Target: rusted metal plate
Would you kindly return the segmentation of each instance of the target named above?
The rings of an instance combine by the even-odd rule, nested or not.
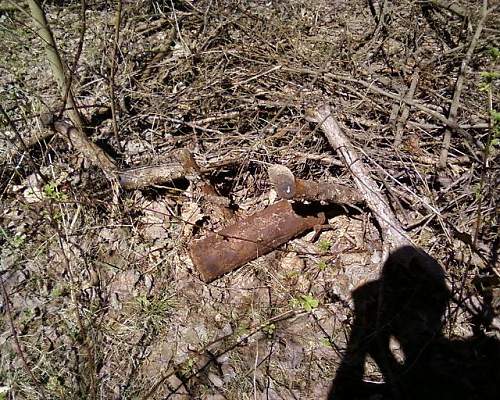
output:
[[[205,282],[211,282],[226,273],[277,248],[299,234],[318,225],[324,224],[325,218],[322,213],[314,214],[299,210],[299,205],[293,205],[286,200],[282,200],[266,208],[215,233],[210,234],[206,237],[193,242],[190,249],[190,257]]]

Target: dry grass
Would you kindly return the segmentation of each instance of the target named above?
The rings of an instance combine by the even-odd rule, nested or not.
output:
[[[404,97],[417,68],[420,76],[412,101],[446,117],[460,66],[479,18],[477,2],[460,2],[471,14],[467,20],[439,8],[424,12],[422,5],[412,1],[388,2],[384,20],[378,24],[364,1],[289,0],[240,2],[228,0],[172,1],[124,1],[114,84],[119,132],[117,144],[110,116],[110,75],[115,8],[102,2],[88,2],[83,50],[73,71],[73,89],[92,138],[111,152],[123,167],[160,164],[181,146],[190,149],[202,166],[231,161],[211,174],[211,181],[245,214],[265,206],[270,198],[266,170],[269,163],[284,163],[302,178],[324,179],[333,175],[349,183],[350,173],[338,162],[321,133],[304,119],[305,108],[327,100],[336,107],[337,116],[414,241],[443,263],[458,301],[447,315],[447,335],[471,335],[474,325],[486,333],[492,327],[476,323],[461,302],[484,303],[498,303],[498,223],[497,186],[499,123],[491,127],[489,101],[498,110],[498,76],[484,73],[498,71],[498,12],[487,19],[466,74],[458,114],[459,132],[454,131],[445,172],[437,171],[444,124],[420,108],[410,107],[408,120],[398,124],[405,103],[369,90],[363,82]],[[32,32],[29,18],[20,12],[0,12],[0,102],[12,125],[2,116],[0,144],[1,232],[1,276],[8,296],[3,298],[0,326],[0,398],[92,398],[315,399],[325,397],[342,355],[352,318],[349,291],[377,275],[381,240],[367,215],[347,213],[329,220],[334,227],[313,245],[303,238],[209,285],[200,281],[187,255],[187,245],[196,233],[186,221],[199,222],[206,212],[197,193],[182,186],[121,193],[118,203],[103,172],[89,165],[58,136],[34,142],[32,137],[45,134],[36,117],[45,112],[58,113],[62,103],[38,38]],[[49,2],[44,6],[66,63],[74,66],[82,25],[79,1]],[[24,367],[14,340],[14,330],[31,373]],[[200,232],[215,229],[221,221],[207,219]],[[32,147],[25,152],[13,129]],[[398,132],[403,135],[400,148],[393,146]],[[377,380],[378,372],[372,367],[367,374]],[[13,327],[8,318],[6,299],[10,305]]]

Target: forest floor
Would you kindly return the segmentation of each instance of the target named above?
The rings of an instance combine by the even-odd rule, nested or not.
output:
[[[500,78],[500,14],[493,1],[461,1],[223,0],[53,1],[42,2],[61,56],[71,77],[72,91],[88,137],[111,156],[120,168],[171,164],[178,149],[188,149],[205,172],[203,177],[242,219],[276,201],[266,170],[273,164],[285,164],[297,177],[321,182],[333,180],[355,188],[352,175],[316,125],[305,120],[306,109],[328,103],[412,242],[436,259],[444,270],[453,297],[444,316],[443,333],[450,340],[499,335],[498,201],[500,130],[499,96]],[[64,118],[66,107],[48,61],[43,40],[37,35],[27,2],[0,1],[0,279],[0,399],[320,399],[326,396],[344,355],[354,317],[351,291],[379,277],[383,256],[383,238],[368,207],[337,206],[328,216],[329,230],[304,235],[210,283],[204,283],[188,255],[193,241],[229,223],[209,209],[194,180],[182,179],[133,190],[120,189],[103,170],[63,136],[44,126],[39,117],[50,112],[56,119]],[[367,383],[385,380],[374,360],[368,360],[364,373]]]

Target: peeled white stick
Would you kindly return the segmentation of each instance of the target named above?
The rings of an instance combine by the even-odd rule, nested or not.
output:
[[[334,117],[330,105],[323,105],[318,108],[307,110],[306,117],[307,121],[318,123],[333,149],[341,155],[345,164],[352,174],[356,185],[375,217],[380,227],[384,244],[384,252],[386,253],[401,246],[412,245],[411,241],[405,233],[396,217],[380,192],[374,180],[370,177],[369,173],[350,142],[341,129]]]

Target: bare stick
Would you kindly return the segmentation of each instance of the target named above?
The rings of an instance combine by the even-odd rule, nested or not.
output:
[[[387,244],[385,251],[405,245],[410,245],[411,242],[404,232],[399,222],[384,198],[382,196],[375,182],[370,176],[366,168],[360,159],[351,143],[342,131],[333,115],[329,105],[324,105],[314,110],[307,110],[306,117],[309,121],[318,123],[333,149],[341,155],[347,167],[351,172],[358,188],[374,215],[382,231],[383,239]]]
[[[482,31],[484,22],[488,14],[487,10],[488,4],[487,0],[483,0],[483,5],[481,11],[481,18],[478,24],[465,56],[461,64],[459,74],[456,83],[452,103],[449,110],[448,119],[450,121],[454,124],[456,124],[456,120],[459,104],[467,67],[469,63]],[[452,130],[449,124],[445,130],[443,140],[439,163],[439,167],[443,169],[446,167],[449,148],[450,149]]]
[[[16,350],[21,359],[24,368],[36,386],[40,390],[40,394],[43,399],[47,399],[43,387],[34,375],[28,364],[26,357],[19,341],[18,335],[13,321],[12,312],[10,308],[10,300],[3,280],[0,276],[0,284],[4,301],[5,308],[7,313],[12,335],[14,339],[14,342]]]
[[[112,123],[115,139],[120,150],[122,150],[119,139],[119,135],[118,128],[116,112],[116,102],[115,95],[114,86],[116,67],[116,60],[118,49],[119,38],[121,21],[122,7],[122,0],[117,0],[117,8],[115,20],[115,29],[113,47],[111,58],[111,62],[109,84],[110,97],[111,103]]]
[[[28,0],[29,5],[32,17],[36,27],[36,31],[43,41],[46,49],[47,57],[50,63],[53,75],[56,80],[63,97],[63,99],[67,92],[67,100],[68,104],[71,109],[68,112],[71,120],[78,130],[82,130],[83,124],[71,91],[68,85],[63,64],[58,51],[54,38],[50,29],[44,12],[38,0]]]
[[[401,145],[403,134],[403,129],[409,116],[409,111],[410,111],[409,107],[405,102],[402,113],[397,123],[396,128],[396,133],[394,142],[394,146],[397,148]],[[410,87],[405,96],[405,101],[412,100],[416,89],[419,78],[419,72],[418,67],[413,73],[411,82]]]

